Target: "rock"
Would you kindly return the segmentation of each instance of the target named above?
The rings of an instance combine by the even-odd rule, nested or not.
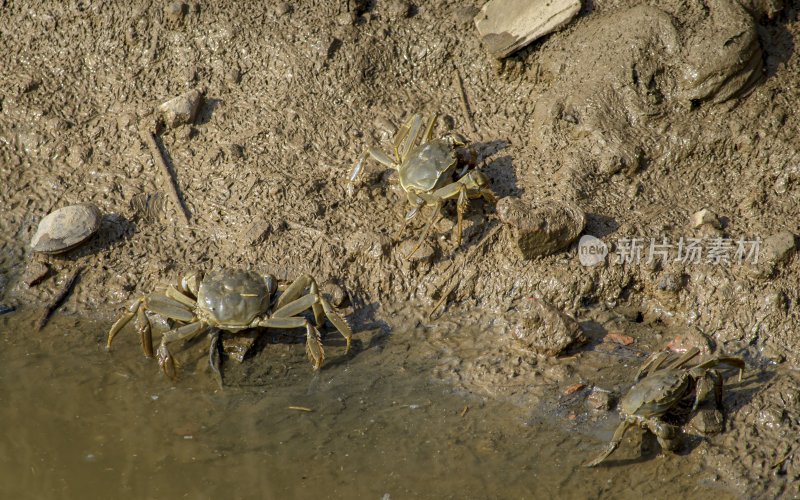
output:
[[[586,222],[585,213],[577,206],[567,202],[556,200],[544,200],[540,202],[525,202],[515,197],[506,197],[499,200],[496,208],[501,221],[505,223],[514,246],[520,255],[526,259],[553,254],[571,244],[584,229]]]
[[[756,24],[751,15],[735,0],[708,0],[709,17],[704,23],[704,29],[698,29],[695,35],[687,40],[686,45],[689,49],[683,70],[681,84],[683,96],[687,101],[701,101],[705,100],[717,103],[745,94],[763,77],[763,55],[759,40]]]
[[[50,269],[46,264],[37,260],[34,260],[29,263],[24,272],[22,278],[23,283],[30,288],[40,283],[48,276]]]
[[[498,59],[503,58],[543,36],[561,28],[574,18],[581,8],[581,0],[489,0],[474,19],[476,27],[483,42],[490,54]]]
[[[512,330],[512,335],[523,348],[548,356],[556,356],[572,345],[582,343],[586,340],[579,325],[575,320],[544,300],[536,298],[527,298],[517,309],[518,318],[515,326]]]
[[[377,4],[375,10],[380,14],[386,17],[387,21],[396,21],[410,17],[411,13],[411,4],[406,0],[380,0]]]
[[[164,13],[167,18],[173,21],[178,21],[183,18],[184,14],[188,12],[188,5],[182,2],[176,1],[171,2],[164,7]]]
[[[788,231],[784,231],[770,236],[764,240],[761,246],[761,251],[759,255],[759,261],[764,261],[768,263],[775,264],[783,262],[789,258],[793,254],[796,249],[795,237],[794,234]]]
[[[587,397],[586,403],[589,408],[596,411],[608,411],[614,406],[614,399],[611,392],[607,390],[595,387]]]
[[[322,292],[328,300],[331,305],[337,308],[341,307],[344,303],[348,296],[344,289],[335,282],[329,281],[322,286]]]
[[[703,436],[707,436],[717,434],[724,430],[724,416],[717,408],[699,408],[688,424],[690,428],[696,431]]]
[[[230,357],[238,362],[242,362],[249,351],[255,343],[260,332],[255,329],[241,331],[234,334],[225,332],[222,336],[222,350]]]
[[[239,241],[242,246],[255,246],[263,243],[273,231],[273,229],[269,221],[264,218],[259,218],[250,223],[239,235]]]
[[[31,242],[31,248],[36,252],[55,254],[65,252],[74,248],[86,241],[97,232],[100,227],[102,216],[99,210],[93,204],[85,203],[61,208],[45,216],[40,222]]]
[[[276,5],[274,10],[276,17],[280,17],[292,13],[293,9],[292,5],[286,2],[280,2]]]
[[[192,123],[199,109],[202,98],[201,94],[197,89],[193,89],[168,101],[159,106],[158,110],[165,125],[170,128],[174,128],[184,124]]]
[[[699,211],[694,213],[690,218],[690,224],[692,228],[698,228],[704,225],[708,224],[717,229],[721,229],[721,224],[716,214],[708,209],[703,209]]]

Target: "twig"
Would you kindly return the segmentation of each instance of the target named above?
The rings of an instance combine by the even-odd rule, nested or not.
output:
[[[62,288],[45,307],[45,312],[37,323],[36,330],[39,331],[45,326],[53,312],[60,306],[73,287],[83,267],[81,266],[75,268],[65,281]]]
[[[304,412],[313,412],[314,410],[310,408],[306,407],[298,406],[289,406],[288,409],[291,410],[299,411]]]
[[[142,140],[148,147],[155,162],[159,167],[163,177],[164,183],[168,185],[168,191],[176,210],[180,215],[187,226],[189,225],[189,219],[184,208],[179,196],[177,188],[177,182],[172,176],[169,168],[155,140],[154,132],[142,127],[140,133]]]
[[[454,80],[459,92],[460,101],[462,112],[473,133],[478,133],[474,123],[468,102],[462,78],[458,70],[459,69],[454,69]]]

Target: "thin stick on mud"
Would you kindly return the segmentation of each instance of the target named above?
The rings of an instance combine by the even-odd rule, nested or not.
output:
[[[454,81],[457,87],[459,93],[461,108],[467,122],[473,133],[478,133],[474,123],[464,87],[463,81],[459,72],[458,69],[454,69]]]
[[[46,325],[53,312],[59,307],[70,292],[83,268],[82,266],[79,266],[67,277],[61,289],[46,306],[43,314],[37,323],[36,330],[39,331]]]
[[[189,226],[189,219],[184,207],[180,199],[177,188],[177,181],[174,179],[157,143],[156,142],[154,133],[143,126],[140,130],[140,135],[143,141],[147,146],[151,153],[162,175],[163,181],[168,187],[167,189],[177,212],[178,212],[186,225]]]

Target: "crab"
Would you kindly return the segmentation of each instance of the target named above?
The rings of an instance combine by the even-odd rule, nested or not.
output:
[[[356,181],[369,157],[390,168],[398,171],[400,183],[412,207],[405,217],[403,227],[417,215],[425,205],[434,207],[432,216],[414,248],[406,257],[410,258],[419,249],[441,214],[441,207],[447,199],[456,199],[458,220],[457,235],[457,246],[461,245],[463,215],[470,199],[483,198],[486,202],[495,203],[496,199],[489,185],[489,179],[484,173],[474,168],[477,155],[473,149],[467,147],[468,142],[461,134],[453,133],[437,139],[432,138],[436,114],[429,115],[423,127],[423,116],[416,113],[399,128],[393,139],[393,150],[391,155],[373,147],[364,152],[354,167],[349,178],[348,193],[352,194]]]
[[[346,340],[346,353],[350,349],[352,332],[349,326],[322,295],[315,280],[310,275],[303,275],[287,285],[280,284],[272,274],[261,275],[252,271],[223,269],[204,276],[200,273],[188,273],[176,284],[168,285],[163,293],[152,293],[136,299],[111,327],[107,341],[107,348],[111,348],[114,337],[134,318],[144,354],[149,357],[156,357],[161,369],[168,377],[177,378],[176,365],[167,345],[176,341],[192,339],[210,331],[211,345],[209,355],[210,363],[215,375],[221,380],[217,347],[220,331],[237,332],[251,328],[306,328],[306,352],[314,368],[319,369],[324,361],[324,351],[318,329],[326,317]],[[179,324],[163,334],[158,349],[154,352],[150,324],[145,311],[152,311]],[[309,309],[313,311],[316,327],[300,314]]]
[[[721,364],[726,364],[739,369],[739,381],[741,381],[745,364],[741,358],[719,356],[710,358],[690,368],[685,368],[685,364],[700,352],[696,348],[690,350],[664,368],[660,366],[670,357],[668,352],[656,353],[643,364],[636,376],[636,382],[626,395],[621,398],[619,405],[621,422],[606,449],[594,459],[583,465],[587,467],[595,467],[614,452],[620,444],[625,432],[631,427],[639,427],[650,431],[655,435],[662,449],[669,451],[675,451],[680,445],[680,427],[666,421],[664,417],[684,416],[696,410],[700,402],[706,398],[712,389],[715,393],[717,407],[721,406],[722,392],[722,376],[713,368]]]

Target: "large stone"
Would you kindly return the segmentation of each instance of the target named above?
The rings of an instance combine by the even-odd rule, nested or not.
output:
[[[561,28],[574,18],[580,10],[581,6],[580,0],[489,0],[474,19],[477,29],[488,51],[496,58],[503,58],[543,36]]]
[[[512,197],[506,197],[499,200],[496,209],[501,221],[506,224],[513,246],[523,258],[527,259],[553,254],[570,245],[584,229],[586,222],[585,213],[578,207],[571,203],[553,199],[536,202],[528,202]]]

